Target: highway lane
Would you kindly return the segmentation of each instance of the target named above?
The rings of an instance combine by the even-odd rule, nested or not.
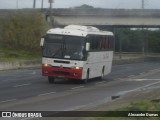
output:
[[[86,84],[82,84],[78,82],[72,82],[64,80],[57,80],[55,84],[49,84],[46,78],[41,76],[41,70],[39,69],[20,70],[2,71],[0,73],[0,110],[74,110],[85,107],[89,107],[104,103],[111,100],[111,96],[119,94],[122,94],[134,91],[134,90],[138,90],[142,87],[149,86],[147,87],[156,85],[159,86],[159,74],[155,72],[157,72],[160,67],[160,63],[148,62],[144,63],[140,63],[121,65],[117,65],[113,66],[112,72],[110,75],[106,76],[104,81],[99,81],[101,80],[95,79],[90,81]],[[149,75],[149,77],[142,79],[136,78],[136,76],[143,77],[143,75],[147,75],[149,73],[154,73],[154,75]]]

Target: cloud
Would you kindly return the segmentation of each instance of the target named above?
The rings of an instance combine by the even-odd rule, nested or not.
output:
[[[141,0],[53,0],[55,1],[53,5],[54,8],[68,8],[83,5],[81,4],[86,4],[91,5],[95,7],[108,8],[115,8],[113,9],[121,8],[125,8],[134,9],[132,8],[140,9],[141,7]],[[4,0],[0,0],[0,9],[16,8],[16,1],[18,1],[19,4],[18,5],[19,8],[32,8],[33,6],[33,0]],[[160,0],[145,0],[145,7],[149,9],[160,9],[159,3],[160,5]],[[46,8],[50,7],[49,6],[48,0],[44,0],[44,7]],[[39,8],[41,7],[41,0],[36,0],[37,2],[36,7]]]

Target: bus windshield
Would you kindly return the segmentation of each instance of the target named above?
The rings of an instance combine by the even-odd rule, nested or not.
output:
[[[84,56],[83,52],[84,50],[84,37],[75,36],[53,35],[50,34],[46,36],[44,45],[43,54],[44,57],[54,58],[65,59],[82,60]]]

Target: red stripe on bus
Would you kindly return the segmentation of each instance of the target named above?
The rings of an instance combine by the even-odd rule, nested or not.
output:
[[[76,79],[82,79],[82,69],[78,69],[66,68],[50,67],[48,67],[42,66],[42,75],[45,76],[50,76],[60,78]]]

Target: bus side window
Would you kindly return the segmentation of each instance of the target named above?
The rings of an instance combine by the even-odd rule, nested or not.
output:
[[[108,47],[110,50],[111,46],[111,36],[108,36]]]
[[[108,36],[107,39],[107,47],[109,50],[113,49],[113,43],[114,37],[112,36]]]
[[[98,36],[98,45],[99,43],[98,48],[99,50],[103,49],[103,37],[102,36]]]
[[[93,37],[94,36],[89,36],[90,46],[91,50],[95,49],[94,48]]]
[[[103,40],[102,45],[103,50],[106,50],[106,36],[102,36]]]
[[[106,48],[108,51],[109,47],[109,36],[106,36]]]
[[[95,51],[96,50],[98,49],[98,42],[97,35],[96,37],[95,35],[91,37],[91,49]]]
[[[115,37],[111,36],[111,43],[110,41],[111,45],[111,49],[113,49],[114,45],[114,38]]]
[[[88,35],[87,38],[87,42],[91,43],[90,44],[90,50],[93,50],[93,45],[92,40],[92,36]]]

